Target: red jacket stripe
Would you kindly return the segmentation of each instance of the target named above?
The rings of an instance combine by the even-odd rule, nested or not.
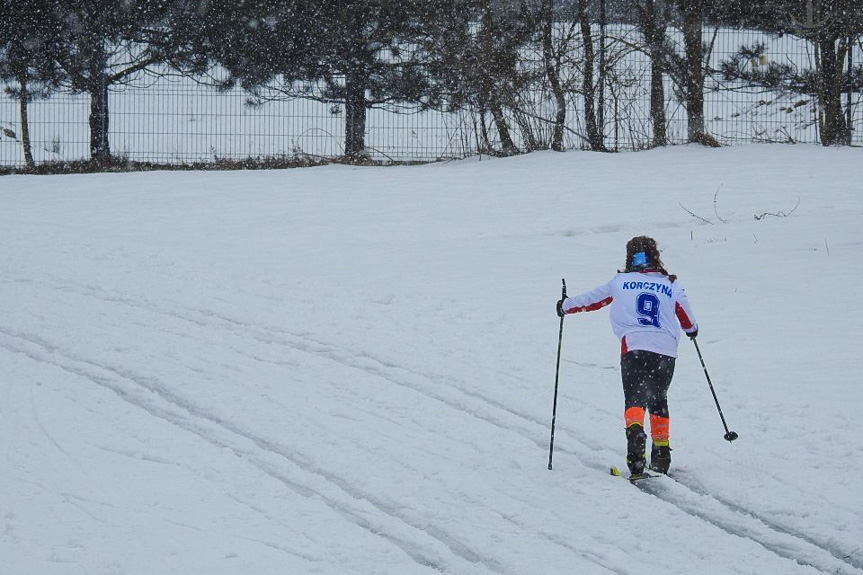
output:
[[[693,323],[686,313],[682,305],[678,302],[675,306],[676,315],[680,323],[681,327],[685,330],[689,330],[693,328]]]
[[[568,314],[574,313],[594,311],[602,308],[612,303],[613,298],[610,296],[598,302],[584,306],[571,308],[564,311]]]

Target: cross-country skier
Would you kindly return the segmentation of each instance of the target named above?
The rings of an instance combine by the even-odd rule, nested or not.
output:
[[[614,332],[621,341],[621,372],[625,401],[625,427],[628,446],[627,462],[631,475],[636,476],[644,474],[646,439],[644,428],[645,410],[649,412],[652,443],[650,469],[660,473],[667,473],[671,462],[667,392],[672,379],[681,328],[692,339],[698,335],[698,327],[683,288],[664,268],[655,239],[645,236],[631,238],[626,247],[626,266],[607,283],[595,289],[557,302],[558,315],[598,310],[610,304],[611,309],[609,318]]]

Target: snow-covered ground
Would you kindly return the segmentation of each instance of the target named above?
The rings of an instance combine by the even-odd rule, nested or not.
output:
[[[269,172],[107,174],[0,178],[0,573],[13,575],[428,574],[863,574],[863,392],[860,348],[863,156],[859,149],[749,145],[717,150],[683,147],[633,154],[552,153],[398,168],[327,167]],[[674,480],[660,477],[640,489],[606,474],[609,465],[625,466],[617,343],[607,323],[607,309],[565,320],[553,472],[547,464],[559,322],[553,308],[565,277],[571,294],[606,282],[623,263],[625,241],[642,233],[658,238],[667,267],[683,281],[701,325],[700,345],[729,427],[741,437],[729,444],[693,346],[682,340],[671,396]]]

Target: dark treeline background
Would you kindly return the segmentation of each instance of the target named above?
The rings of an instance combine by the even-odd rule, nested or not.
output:
[[[226,71],[221,88],[243,87],[253,104],[276,98],[304,98],[341,105],[345,112],[344,155],[359,160],[365,156],[366,114],[372,107],[401,104],[419,109],[455,110],[469,106],[478,111],[487,152],[507,154],[543,147],[562,149],[570,96],[579,95],[587,148],[606,150],[601,129],[601,90],[615,82],[601,38],[607,25],[628,24],[640,33],[629,47],[646,55],[650,61],[652,146],[666,145],[664,104],[668,81],[686,109],[689,141],[717,145],[704,126],[704,76],[714,73],[729,81],[805,94],[817,101],[819,132],[823,145],[851,144],[850,102],[841,96],[863,90],[863,67],[851,57],[863,34],[863,1],[851,0],[477,0],[295,0],[0,0],[0,79],[7,85],[6,94],[20,104],[21,141],[28,166],[34,163],[28,130],[28,104],[58,92],[89,95],[90,156],[95,163],[111,161],[109,91],[143,71],[199,75],[216,66]],[[764,44],[743,46],[718,69],[708,69],[704,60],[710,41],[702,35],[705,23],[800,37],[812,45],[814,67],[803,69],[780,61],[752,67],[764,51]],[[553,127],[550,141],[527,141],[518,148],[510,134],[526,91],[539,83],[551,96],[556,112],[543,120]],[[528,52],[541,65],[530,67],[520,65]]]

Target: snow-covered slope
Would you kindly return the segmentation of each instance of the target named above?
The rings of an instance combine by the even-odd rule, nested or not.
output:
[[[270,172],[115,174],[0,178],[0,572],[12,574],[449,574],[863,573],[860,322],[863,162],[861,150],[779,146],[751,146],[716,150],[684,147],[634,154],[555,153],[399,168],[328,167]],[[607,324],[607,310],[565,320],[553,472],[547,469],[558,325],[554,307],[564,277],[572,294],[607,281],[623,263],[625,241],[642,233],[658,238],[667,268],[683,281],[702,328],[699,342],[729,426],[741,436],[729,445],[694,348],[683,340],[671,395],[674,482],[660,477],[642,490],[605,473],[609,464],[622,467],[625,449],[617,343]]]

